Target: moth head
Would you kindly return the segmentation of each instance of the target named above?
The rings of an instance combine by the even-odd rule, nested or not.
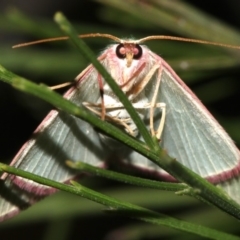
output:
[[[120,59],[126,59],[126,66],[129,67],[131,66],[133,58],[134,59],[140,59],[142,55],[142,47],[138,44],[133,43],[129,42],[124,42],[126,43],[121,43],[117,46],[116,51],[116,56]]]

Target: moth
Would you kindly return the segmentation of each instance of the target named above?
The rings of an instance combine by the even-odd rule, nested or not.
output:
[[[228,135],[189,88],[185,84],[168,64],[159,56],[142,44],[146,40],[170,38],[163,36],[151,36],[139,40],[127,39],[121,39],[108,34],[87,34],[80,37],[105,37],[113,40],[117,43],[109,45],[101,54],[98,59],[111,75],[118,85],[127,96],[151,133],[160,140],[160,144],[168,153],[172,157],[198,174],[215,184],[220,184],[227,194],[240,203],[239,173],[240,165],[240,152]],[[77,173],[65,164],[65,160],[82,161],[104,169],[109,161],[117,160],[127,166],[135,168],[140,171],[146,171],[158,178],[169,179],[170,175],[143,156],[98,131],[86,122],[64,112],[52,110],[46,117],[35,131],[29,141],[25,143],[13,160],[11,165],[38,175],[61,182],[66,182],[75,177]],[[78,105],[84,107],[120,128],[131,136],[140,138],[138,130],[128,113],[124,108],[98,71],[91,64],[76,77],[76,84],[65,93],[64,97]],[[2,174],[2,189],[6,190],[8,194],[1,193],[0,206],[0,220],[2,221],[14,215],[19,211],[27,207],[40,198],[53,193],[53,189],[19,177]],[[209,43],[204,41],[171,37],[171,40],[180,40],[192,42]]]

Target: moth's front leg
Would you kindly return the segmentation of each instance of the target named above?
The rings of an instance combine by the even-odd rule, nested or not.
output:
[[[156,103],[158,95],[160,90],[160,86],[162,75],[162,71],[163,69],[161,64],[159,65],[158,66],[158,70],[157,74],[156,85],[153,87],[155,88],[152,99],[150,105],[150,129],[152,136],[155,136],[159,141],[161,138],[162,132],[164,127],[166,116],[166,104],[164,103]],[[154,128],[154,112],[156,108],[161,108],[161,119],[158,127],[155,131]]]

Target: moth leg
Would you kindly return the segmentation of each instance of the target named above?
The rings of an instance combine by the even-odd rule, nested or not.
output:
[[[129,125],[130,122],[131,124],[131,119],[129,118],[120,118],[117,116],[111,116],[106,114],[105,117],[106,120],[120,126],[124,127],[125,131],[131,135],[131,136],[135,136],[134,131]],[[99,116],[102,116],[102,104],[97,104],[86,102],[81,103],[89,110]],[[110,110],[124,109],[124,108],[121,104],[118,104],[114,105],[108,105],[104,106],[105,111]]]
[[[103,80],[100,74],[98,72],[98,76],[97,80],[98,78],[99,89],[101,101],[101,120],[104,120],[106,115],[106,110],[104,102],[104,95],[103,84]]]
[[[158,93],[160,85],[162,73],[162,68],[161,63],[160,65],[159,62],[153,66],[143,79],[140,80],[127,94],[129,99],[131,99],[137,96],[146,86],[156,72],[158,71],[157,78],[157,80],[154,93],[149,107],[150,109],[150,124],[149,122],[150,127],[150,131],[153,137],[154,136],[155,136],[160,140],[164,125],[166,116],[166,104],[164,103],[156,103]],[[158,129],[155,132],[154,127],[154,112],[155,108],[161,108],[162,112],[162,114]],[[145,107],[147,106],[143,107],[141,108],[147,108]]]
[[[151,134],[157,138],[159,140],[161,139],[161,135],[164,127],[166,116],[166,104],[164,103],[156,103],[158,94],[160,88],[160,84],[162,75],[162,66],[160,65],[161,66],[157,65],[159,66],[158,71],[156,84],[154,93],[151,101],[150,110],[150,128]],[[154,111],[156,107],[159,108],[161,108],[162,112],[162,113],[159,125],[156,131],[154,129]]]
[[[161,119],[159,125],[159,126],[156,132],[155,133],[156,138],[159,140],[161,139],[162,132],[164,127],[166,116],[166,104],[164,103],[160,103],[161,105],[160,107],[162,111]]]
[[[52,86],[48,87],[52,90],[54,90],[66,87],[73,84],[73,82],[64,82],[66,83],[59,84]]]
[[[147,103],[143,105],[140,103],[133,103],[133,107],[137,110],[138,109],[150,109],[161,108],[162,110],[162,114],[161,121],[159,125],[158,129],[155,133],[154,127],[150,128],[152,135],[155,136],[159,139],[160,139],[161,133],[164,125],[165,119],[165,104],[163,103],[154,103],[154,106],[152,106],[152,101],[151,103]],[[124,127],[126,132],[133,136],[137,136],[136,135],[130,125],[132,124],[131,118],[119,118],[118,115],[114,116],[111,116],[106,114],[105,117],[106,120],[115,124],[120,125]],[[89,110],[99,116],[103,115],[102,114],[102,104],[96,104],[87,102],[83,102],[83,105]],[[105,108],[106,112],[111,111],[124,109],[124,107],[120,102],[119,104],[105,105]]]
[[[144,78],[139,81],[134,86],[127,94],[130,100],[131,99],[132,99],[136,97],[146,86],[156,72],[159,68],[160,67],[159,64],[155,64],[146,75]]]
[[[153,126],[152,129],[152,135],[156,136],[159,140],[160,139],[161,133],[164,125],[165,119],[165,103],[157,103],[152,106],[152,103],[148,103],[144,105],[140,103],[134,103],[133,106],[136,110],[138,109],[142,109],[161,108],[162,110],[162,116],[161,121],[158,129],[155,133]],[[125,131],[131,135],[135,137],[136,135],[134,131],[135,130],[131,128],[131,118],[119,118],[118,115],[114,116],[111,116],[106,114],[105,117],[106,120],[113,123],[124,127]],[[102,105],[101,103],[97,104],[86,102],[81,103],[89,110],[99,116],[103,115],[102,114]],[[119,104],[105,105],[105,108],[106,112],[111,111],[124,109],[124,107],[120,102]]]

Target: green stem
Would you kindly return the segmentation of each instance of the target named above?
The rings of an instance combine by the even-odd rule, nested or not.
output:
[[[179,230],[211,239],[226,240],[239,240],[239,237],[235,236],[212,229],[203,226],[190,223],[170,217],[164,214],[154,212],[139,206],[125,202],[119,200],[105,195],[92,190],[81,185],[75,182],[72,182],[73,185],[68,185],[44,178],[34,174],[0,163],[0,170],[8,173],[20,176],[24,178],[30,179],[38,183],[46,185],[57,189],[75,194],[83,197],[111,208],[111,212],[118,214],[125,215],[129,217],[141,220],[146,222],[169,227]]]
[[[185,191],[188,186],[184,184],[178,183],[174,183],[162,182],[154,180],[144,179],[145,178],[136,177],[116,172],[95,167],[89,164],[84,163],[80,161],[78,162],[67,161],[67,165],[72,168],[85,172],[101,177],[133,185],[143,187],[156,189],[163,190],[178,192],[179,191]],[[192,195],[191,191],[189,191],[189,195]]]

